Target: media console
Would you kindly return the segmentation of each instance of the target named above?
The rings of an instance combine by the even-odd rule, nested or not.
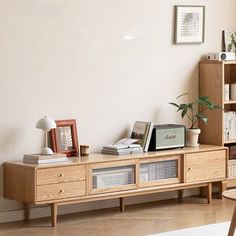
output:
[[[131,196],[178,190],[180,199],[183,195],[183,190],[188,188],[203,187],[207,189],[207,195],[208,203],[211,203],[212,183],[217,182],[220,187],[220,194],[226,189],[227,171],[227,163],[228,155],[227,148],[218,146],[206,145],[201,145],[197,148],[187,148],[144,153],[132,155],[120,156],[97,154],[92,154],[88,157],[72,157],[68,162],[36,165],[32,164],[25,164],[22,162],[4,162],[4,197],[25,203],[25,218],[29,219],[31,204],[49,204],[51,207],[51,214],[52,226],[55,226],[57,222],[57,212],[58,206],[85,202],[102,200],[115,198],[119,198],[120,202],[120,210],[124,212],[124,198]]]

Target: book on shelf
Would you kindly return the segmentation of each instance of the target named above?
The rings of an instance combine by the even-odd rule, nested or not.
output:
[[[229,140],[236,139],[236,112],[234,111],[230,111],[228,112],[224,112],[224,138],[226,141]]]
[[[24,163],[35,164],[42,164],[53,163],[64,162],[68,161],[68,158],[66,157],[53,158],[47,159],[31,159],[33,158],[24,157],[23,160]]]
[[[144,152],[147,152],[149,147],[151,137],[154,124],[153,122],[140,121],[136,121],[134,124],[133,129],[131,134],[131,138],[133,139],[137,139],[139,144],[142,146]]]

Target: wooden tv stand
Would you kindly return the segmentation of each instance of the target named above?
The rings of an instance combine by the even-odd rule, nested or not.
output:
[[[178,190],[180,199],[183,195],[183,190],[188,188],[203,187],[207,188],[207,193],[208,203],[211,203],[212,183],[217,181],[220,185],[220,194],[226,188],[227,172],[227,148],[218,146],[202,145],[198,148],[188,148],[154,152],[123,156],[119,156],[96,154],[92,154],[88,157],[71,157],[69,162],[50,164],[33,165],[20,162],[4,162],[4,197],[25,203],[25,218],[29,220],[30,208],[30,204],[49,204],[51,208],[52,227],[57,224],[57,210],[58,206],[63,205],[93,201],[116,198],[120,198],[120,209],[124,212],[124,198],[131,196]]]

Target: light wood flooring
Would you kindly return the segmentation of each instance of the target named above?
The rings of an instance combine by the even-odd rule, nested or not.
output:
[[[81,213],[63,215],[58,217],[58,225],[54,228],[50,227],[50,218],[44,218],[31,220],[27,223],[23,222],[17,222],[2,224],[0,224],[0,235],[13,236],[37,236],[41,235],[54,236],[122,236],[140,236],[178,229],[185,228],[207,224],[230,221],[233,210],[234,204],[232,201],[224,199],[214,199],[212,204],[206,204],[206,199],[195,197],[185,198],[181,201],[177,200],[168,200],[129,206],[127,206],[124,213],[120,213],[118,208],[99,210]]]

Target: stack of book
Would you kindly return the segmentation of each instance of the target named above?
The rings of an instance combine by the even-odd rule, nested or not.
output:
[[[224,115],[224,134],[225,140],[229,140],[236,139],[236,112],[232,111],[228,111],[230,112],[225,112]]]
[[[23,158],[23,162],[25,163],[34,164],[43,164],[52,163],[63,162],[68,161],[68,157],[67,159],[66,154],[55,153],[51,155],[32,154],[25,154]]]
[[[137,142],[137,140],[128,138],[125,138],[113,144],[107,145],[103,147],[101,152],[105,154],[119,155],[123,155],[132,154],[143,152],[143,149],[140,144],[133,143],[133,142]]]

